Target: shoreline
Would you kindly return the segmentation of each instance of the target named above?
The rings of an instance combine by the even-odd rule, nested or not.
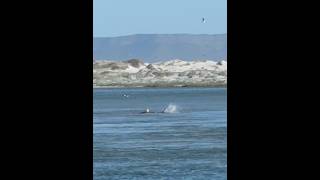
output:
[[[151,88],[149,89],[154,88],[227,88],[227,85],[221,85],[217,86],[93,86],[93,89],[127,89],[136,88],[134,89],[143,88]]]

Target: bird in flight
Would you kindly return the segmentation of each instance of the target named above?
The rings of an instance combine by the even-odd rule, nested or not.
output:
[[[202,23],[205,23],[205,18],[202,18]]]

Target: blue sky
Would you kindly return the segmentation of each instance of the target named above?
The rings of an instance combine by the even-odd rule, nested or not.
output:
[[[94,6],[93,13],[94,11],[93,27],[94,37],[111,37],[135,34],[173,34],[180,33],[203,34],[221,34],[227,32],[227,0],[93,0]],[[206,23],[201,23],[202,16],[206,19]]]

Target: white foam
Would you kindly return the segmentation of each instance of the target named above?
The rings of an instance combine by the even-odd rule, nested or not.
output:
[[[166,108],[165,107],[164,113],[177,113],[178,112],[178,108],[177,105],[173,104],[170,103]]]

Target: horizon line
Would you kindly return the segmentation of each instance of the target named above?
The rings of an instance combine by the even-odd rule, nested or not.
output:
[[[186,33],[170,33],[172,34],[168,33],[149,33],[133,34],[126,35],[114,36],[93,36],[93,38],[111,38],[124,37],[129,36],[144,35],[223,35],[227,34],[227,32],[225,33],[209,34],[205,34],[201,33],[203,34]]]

